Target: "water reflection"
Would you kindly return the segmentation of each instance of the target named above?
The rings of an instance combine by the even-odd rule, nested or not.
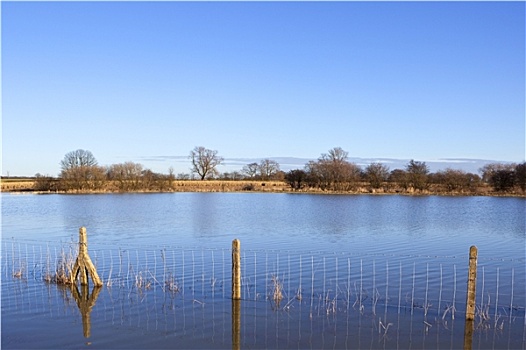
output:
[[[82,317],[83,330],[83,334],[85,338],[89,338],[91,335],[91,312],[97,300],[102,289],[102,287],[98,286],[94,286],[91,295],[89,291],[89,287],[86,283],[81,285],[81,289],[80,292],[76,284],[70,284],[70,291],[77,304],[77,305]]]
[[[2,232],[4,237],[57,241],[68,241],[79,226],[86,226],[93,234],[92,242],[115,246],[132,245],[138,246],[175,244],[179,246],[204,246],[215,249],[223,247],[235,236],[243,240],[248,248],[272,249],[276,247],[303,250],[320,249],[332,251],[411,253],[433,246],[433,251],[443,255],[460,255],[474,243],[494,257],[513,256],[524,256],[526,201],[522,198],[407,196],[369,196],[238,193],[171,193],[163,194],[52,195],[44,196],[30,195],[24,196],[2,195]]]
[[[233,299],[232,302],[232,349],[237,350],[241,349],[241,299]]]
[[[327,293],[328,298],[318,294],[312,301],[308,296],[307,290],[302,299],[293,298],[275,309],[265,298],[245,299],[236,303],[219,295],[194,298],[186,298],[179,294],[171,295],[159,287],[136,293],[133,287],[95,288],[89,293],[88,286],[72,286],[65,289],[32,280],[27,281],[31,288],[13,289],[20,280],[9,280],[2,283],[2,304],[4,320],[2,338],[2,348],[22,348],[37,347],[26,343],[4,343],[5,339],[16,329],[32,329],[42,337],[38,347],[57,348],[77,348],[88,336],[96,348],[167,348],[175,346],[186,348],[380,348],[396,349],[419,348],[448,348],[461,349],[464,344],[471,344],[475,348],[524,348],[525,326],[524,316],[502,319],[499,323],[506,329],[494,328],[492,319],[487,328],[465,324],[461,311],[456,318],[440,309],[426,317],[424,310],[398,309],[395,301],[390,305],[374,304],[362,302],[362,307],[353,304],[353,296],[348,302],[346,294],[339,299],[333,299],[333,293]],[[61,304],[62,299],[82,314],[83,339],[75,323],[80,319],[77,312],[65,313]],[[46,309],[39,314],[25,305],[31,299],[34,307]],[[39,297],[38,290],[49,288],[51,299],[47,295]],[[10,325],[20,318],[23,326],[15,328]],[[21,308],[15,309],[17,296]],[[492,337],[494,342],[491,347],[488,342]],[[77,304],[70,302],[73,298]]]
[[[196,196],[191,196],[191,205],[190,205],[192,217],[191,224],[192,222],[192,230],[194,234],[199,237],[205,237],[210,235],[210,228],[218,226],[216,216],[222,211],[217,206],[217,196],[213,193],[201,193]]]
[[[464,350],[468,350],[472,349],[473,338],[474,326],[474,320],[468,319],[465,320],[464,337]]]

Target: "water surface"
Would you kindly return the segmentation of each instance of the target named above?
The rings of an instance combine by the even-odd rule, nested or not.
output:
[[[520,198],[373,196],[237,193],[173,193],[165,194],[37,195],[2,194],[2,348],[164,348],[177,346],[187,348],[230,348],[235,346],[233,309],[230,297],[230,247],[232,239],[239,238],[242,243],[243,299],[240,308],[240,348],[458,348],[463,346],[465,290],[469,246],[476,245],[479,250],[477,301],[481,311],[486,309],[489,319],[479,323],[473,339],[473,348],[525,348],[525,200]],[[70,289],[42,282],[44,276],[54,269],[64,250],[75,250],[80,226],[87,227],[90,254],[105,284],[100,291]],[[277,277],[282,285],[284,297],[279,307],[272,299],[272,277]],[[89,316],[80,307],[78,295],[91,302]],[[168,290],[168,281],[177,286],[176,292]],[[25,273],[20,277],[13,277],[20,269]],[[88,338],[86,334],[87,318],[90,326]]]

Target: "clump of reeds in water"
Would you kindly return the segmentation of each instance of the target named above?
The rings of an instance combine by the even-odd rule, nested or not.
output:
[[[476,311],[475,316],[478,321],[475,328],[478,329],[488,330],[492,328],[498,331],[502,331],[504,326],[504,319],[501,320],[501,314],[495,314],[494,319],[494,323],[492,320],[490,315],[491,297],[488,292],[488,297],[486,303],[482,302],[480,306],[478,304],[476,307]]]
[[[302,293],[301,287],[299,287],[296,293],[296,296],[295,296],[298,301],[302,301],[303,298]]]
[[[180,289],[179,288],[178,282],[176,281],[175,276],[170,274],[166,279],[165,282],[165,286],[166,290],[171,292],[175,294],[175,293],[179,292]]]
[[[12,249],[12,277],[15,278],[19,278],[19,279],[24,277],[26,270],[27,262],[26,260],[22,258],[22,255],[20,251],[20,246],[18,246],[18,255],[17,257],[17,252],[15,250],[15,245],[13,242]]]
[[[280,303],[283,298],[283,287],[282,283],[277,276],[273,275],[271,278],[272,287],[271,294],[271,298],[274,303],[276,308],[279,308]]]
[[[143,278],[142,272],[140,272],[135,276],[136,278],[135,285],[139,291],[144,289],[146,290],[150,289],[152,284],[151,281],[144,277]]]
[[[70,250],[68,254],[62,249],[60,256],[57,262],[54,273],[51,273],[49,265],[43,279],[45,282],[63,285],[67,285],[72,283],[71,276],[75,261],[74,253]]]
[[[13,273],[12,274],[14,278],[22,278],[24,275],[25,269],[26,271],[24,262],[20,262],[19,266],[18,267],[13,269]]]

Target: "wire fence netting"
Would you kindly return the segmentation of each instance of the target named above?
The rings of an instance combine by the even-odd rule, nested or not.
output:
[[[241,250],[242,300],[268,300],[276,303],[275,307],[287,307],[298,301],[311,305],[344,303],[345,307],[374,313],[380,313],[382,308],[394,308],[397,312],[406,311],[440,315],[461,313],[465,312],[468,257],[451,257],[420,255],[377,255],[319,252],[267,251]],[[107,248],[94,246],[90,248],[89,253],[101,279],[106,287],[142,290],[156,289],[197,299],[211,296],[229,298],[231,294],[232,271],[231,249],[173,248]],[[524,273],[524,259],[486,259],[478,257],[477,303],[481,312],[488,316],[511,316],[524,317],[525,295]],[[21,277],[47,281],[61,270],[73,265],[78,249],[75,243],[58,245],[4,241],[2,258],[4,277]]]
[[[304,319],[353,317],[358,316],[373,320],[379,335],[385,335],[396,322],[391,322],[392,318],[413,317],[428,330],[433,326],[449,327],[456,319],[461,321],[465,318],[468,257],[388,254],[379,255],[308,251],[304,252],[271,250],[241,250],[242,302],[254,304],[254,311],[246,311],[256,319],[258,315],[276,312],[300,315]],[[118,248],[90,245],[89,254],[103,282],[103,287],[109,298],[104,299],[103,305],[124,322],[132,317],[126,314],[128,305],[146,303],[155,309],[177,310],[178,303],[188,303],[199,312],[206,304],[215,305],[201,318],[209,320],[224,316],[224,303],[231,298],[232,274],[232,253],[230,249],[216,249],[169,247],[126,247]],[[526,325],[525,308],[525,259],[489,259],[479,256],[478,261],[476,291],[476,329],[493,332],[494,335],[514,329],[510,337],[519,335],[523,349]],[[78,243],[59,244],[3,240],[2,245],[2,276],[5,281],[17,280],[54,285],[57,274],[68,272],[78,252]],[[138,316],[137,322],[161,323],[167,312],[148,312]],[[16,289],[6,290],[4,282],[2,294],[19,293],[11,299],[26,305],[33,298]],[[199,323],[200,319],[193,311],[192,322]],[[57,293],[67,299],[67,293],[59,289]],[[222,311],[215,315],[217,304]],[[259,326],[254,326],[254,332],[260,332]],[[41,298],[50,298],[42,293]]]

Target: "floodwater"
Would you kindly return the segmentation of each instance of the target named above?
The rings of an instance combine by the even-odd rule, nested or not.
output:
[[[161,194],[50,195],[2,194],[2,337],[2,348],[236,348],[399,348],[462,348],[468,340],[473,348],[526,348],[525,299],[525,200],[521,198],[280,194],[242,193],[168,193]],[[81,225],[87,228],[89,253],[104,284],[101,288],[59,285],[45,282],[65,258],[75,259]],[[472,337],[464,337],[468,253],[471,245],[478,246],[477,313]],[[242,301],[231,302],[231,241],[236,238],[241,240],[242,270]],[[281,291],[281,301],[275,298],[276,289]]]

